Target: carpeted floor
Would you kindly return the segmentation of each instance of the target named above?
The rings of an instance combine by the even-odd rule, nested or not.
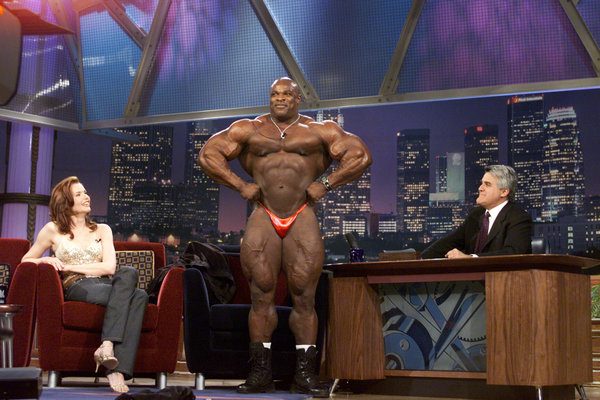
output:
[[[115,399],[118,395],[106,387],[70,387],[48,388],[44,387],[40,399],[45,400],[98,400]],[[193,390],[197,400],[220,400],[224,399],[229,400],[257,400],[261,399],[276,400],[300,400],[309,398],[310,396],[299,394],[292,394],[288,392],[280,391],[272,393],[264,394],[242,395],[231,389],[208,389],[203,391]],[[132,394],[143,389],[134,389],[130,393]]]

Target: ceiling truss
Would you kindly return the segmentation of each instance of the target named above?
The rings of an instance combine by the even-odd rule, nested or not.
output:
[[[479,97],[557,90],[592,88],[600,88],[600,50],[577,9],[577,0],[558,0],[588,53],[598,78],[556,81],[522,84],[398,94],[399,76],[401,68],[426,0],[413,0],[411,7],[377,96],[322,100],[303,72],[264,0],[248,0],[275,49],[282,63],[290,75],[299,85],[304,101],[302,110],[314,110],[328,108],[371,106],[389,103],[431,101],[456,98]],[[111,130],[115,128],[157,124],[166,124],[198,120],[257,115],[268,111],[268,106],[202,111],[139,117],[141,96],[153,66],[157,50],[172,0],[159,0],[149,33],[147,33],[128,17],[123,7],[118,0],[80,0],[73,3],[78,13],[90,7],[103,5],[112,17],[142,50],[142,55],[122,118],[110,120],[88,121],[85,112],[85,96],[79,28],[75,38],[71,36],[65,38],[69,52],[79,76],[83,111],[81,127],[73,123],[0,109],[0,118],[15,121],[24,121],[67,131],[85,131],[110,136],[119,140],[132,140],[129,136]],[[60,24],[67,26],[64,10],[60,0],[48,0]]]

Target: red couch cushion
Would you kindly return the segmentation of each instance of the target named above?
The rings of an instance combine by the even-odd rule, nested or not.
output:
[[[106,307],[83,302],[71,301],[65,301],[63,309],[63,324],[66,328],[75,329],[93,332],[101,332]],[[142,332],[153,331],[156,329],[158,321],[158,307],[153,304],[149,304],[146,309],[142,327]]]

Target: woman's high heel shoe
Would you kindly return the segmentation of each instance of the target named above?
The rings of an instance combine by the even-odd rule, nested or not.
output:
[[[96,368],[95,372],[97,373],[100,365],[104,366],[108,370],[113,370],[117,367],[119,363],[117,359],[114,355],[112,350],[107,346],[101,346],[94,352],[94,359],[96,363]]]

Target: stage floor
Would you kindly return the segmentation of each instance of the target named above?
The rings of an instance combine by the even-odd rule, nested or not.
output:
[[[391,395],[387,395],[360,393],[352,393],[342,385],[332,398],[337,399],[362,400],[390,400],[394,399],[401,400],[446,400],[451,399],[446,397],[418,397]],[[74,387],[107,386],[107,379],[100,379],[100,383],[95,383],[93,378],[72,378],[63,378],[63,386]],[[169,375],[167,382],[168,386],[187,386],[192,387],[194,383],[194,375],[187,373],[177,373]],[[239,380],[220,380],[208,379],[206,382],[207,389],[214,389],[224,387],[233,387],[243,382]],[[154,380],[147,378],[138,378],[133,382],[129,381],[128,384],[132,389],[153,388]],[[600,400],[600,385],[595,385],[591,384],[585,386],[587,397],[591,400]],[[47,381],[47,377],[44,372],[43,379],[45,385]],[[575,399],[579,399],[579,395],[575,394]],[[461,400],[454,397],[452,400]]]

